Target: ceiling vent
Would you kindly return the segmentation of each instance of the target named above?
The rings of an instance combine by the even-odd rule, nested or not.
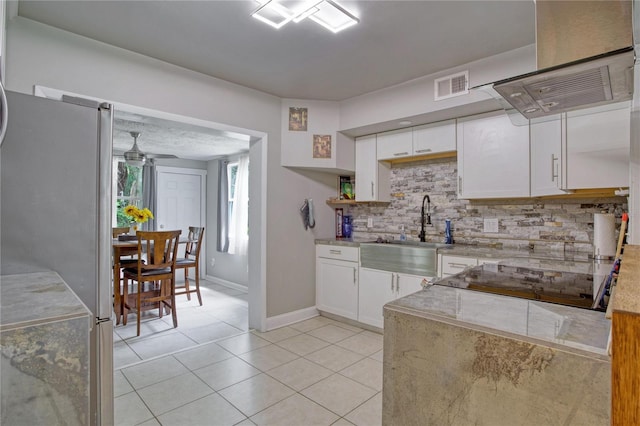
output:
[[[468,70],[437,79],[434,82],[434,99],[437,101],[461,95],[468,94],[468,79]]]

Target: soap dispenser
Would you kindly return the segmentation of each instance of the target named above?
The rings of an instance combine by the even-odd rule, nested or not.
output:
[[[451,222],[448,218],[445,221],[445,241],[443,241],[447,244],[453,244],[453,240],[451,228]]]
[[[405,232],[404,225],[401,225],[401,228],[400,241],[406,241],[406,236]]]

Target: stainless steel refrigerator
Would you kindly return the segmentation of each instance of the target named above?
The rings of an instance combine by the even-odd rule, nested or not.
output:
[[[90,393],[92,422],[96,424],[113,424],[113,341],[111,267],[111,212],[112,110],[111,105],[75,98],[67,98],[57,101],[7,91],[8,125],[5,138],[0,148],[0,202],[1,274],[8,275],[52,270],[58,273],[91,311],[95,320],[90,336]]]

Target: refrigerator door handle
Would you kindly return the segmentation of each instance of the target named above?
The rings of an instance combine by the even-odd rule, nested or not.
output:
[[[111,242],[112,236],[111,211],[112,207],[112,145],[113,107],[109,104],[103,103],[98,105],[99,119],[99,143],[98,152],[99,158],[98,201],[99,205],[98,214],[98,233],[97,238],[98,246],[97,297],[97,307],[96,318],[110,318],[113,312],[112,301],[113,292],[112,287],[112,252]]]
[[[5,89],[0,81],[0,109],[1,107],[0,115],[1,113],[0,120],[1,120],[0,125],[0,148],[4,140],[7,130],[8,120],[8,104],[6,96]]]
[[[114,397],[113,378],[113,323],[110,319],[98,323],[97,328],[97,348],[96,346],[97,375],[96,379],[98,384],[97,389],[97,401],[99,401],[99,408],[96,413],[96,424],[101,425],[114,425],[114,408],[113,401]]]

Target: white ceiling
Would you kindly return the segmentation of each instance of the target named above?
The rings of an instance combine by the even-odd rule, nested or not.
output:
[[[145,153],[175,155],[183,159],[207,161],[220,157],[232,155],[249,150],[250,136],[235,133],[141,115],[117,111],[114,118],[113,141],[114,154],[120,154],[131,149],[133,144],[133,138],[130,132],[135,131],[140,133],[137,141],[139,149]]]
[[[61,1],[49,0],[43,1],[21,0],[18,9],[18,15],[87,37],[284,98],[327,100],[343,100],[489,56],[534,43],[534,4],[532,0],[490,1],[479,0],[467,1],[341,1],[342,5],[359,17],[361,23],[335,35],[308,19],[276,30],[250,17],[250,13],[258,6],[258,2],[241,0],[225,1]],[[143,135],[138,141],[143,145]]]

